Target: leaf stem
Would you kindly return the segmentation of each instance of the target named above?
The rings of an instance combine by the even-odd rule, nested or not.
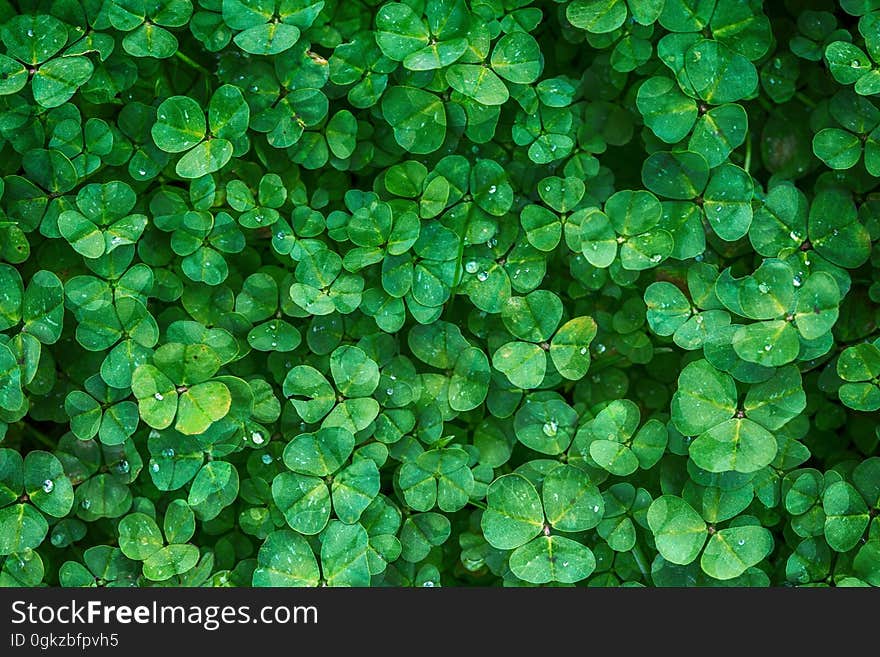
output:
[[[177,50],[174,56],[189,66],[202,73],[203,75],[208,76],[213,75],[208,69],[197,62],[179,50]]]
[[[594,358],[592,359],[589,373],[596,374],[626,361],[627,360],[624,356],[617,354],[606,358],[599,362]],[[593,363],[598,366],[593,367]]]
[[[744,170],[748,173],[750,173],[750,169],[752,156],[752,136],[750,132],[747,136],[746,143],[746,150],[744,164]]]
[[[648,584],[652,584],[652,579],[650,575],[650,571],[648,570],[645,558],[640,546],[636,543],[632,550],[632,555],[643,577]]]
[[[468,503],[478,508],[483,510],[487,510],[487,506],[483,503],[476,500],[471,499]]]
[[[57,448],[57,444],[54,442],[45,434],[31,425],[24,422],[21,422],[21,427],[39,442],[51,449]]]
[[[796,92],[795,97],[804,104],[811,108],[816,108],[816,103],[810,98],[801,92]]]

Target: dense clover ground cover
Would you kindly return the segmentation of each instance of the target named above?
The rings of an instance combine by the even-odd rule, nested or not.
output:
[[[0,3],[0,584],[32,586],[409,586],[638,585],[655,586],[880,585],[880,328],[880,1],[636,0],[56,0]]]

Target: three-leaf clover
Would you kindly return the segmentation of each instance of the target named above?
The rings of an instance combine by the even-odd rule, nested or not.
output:
[[[166,153],[184,153],[175,166],[176,173],[183,178],[198,178],[223,168],[232,157],[236,144],[246,132],[250,116],[250,110],[239,88],[232,85],[223,85],[213,93],[207,107],[207,122],[203,107],[190,96],[173,96],[163,101],[156,110],[156,120],[151,129],[151,134],[156,146]]]
[[[533,583],[559,582],[572,583],[588,577],[596,567],[595,555],[587,546],[563,535],[554,534],[553,530],[565,533],[586,531],[596,526],[602,519],[604,502],[596,487],[585,473],[571,466],[560,465],[547,473],[542,484],[540,496],[533,483],[520,474],[511,474],[500,477],[491,484],[487,492],[487,508],[481,519],[481,525],[485,538],[492,546],[502,550],[512,550],[509,560],[511,570],[520,578]]]
[[[806,402],[799,372],[792,366],[779,368],[773,376],[764,382],[750,387],[740,407],[736,382],[729,374],[719,371],[702,358],[687,365],[678,377],[678,388],[672,399],[672,421],[683,435],[697,437],[689,446],[690,459],[699,467],[710,472],[733,471],[747,473],[759,470],[772,462],[777,453],[777,442],[772,432],[782,427],[804,409]]]
[[[350,525],[357,521],[379,492],[379,471],[374,460],[356,457],[349,463],[355,442],[354,434],[342,427],[324,427],[313,433],[305,433],[295,437],[285,448],[283,456],[284,463],[291,472],[281,472],[272,480],[272,497],[290,527],[304,534],[317,534],[327,526],[332,509],[337,518]]]
[[[168,428],[174,421],[174,428],[184,434],[199,434],[205,431],[210,425],[226,416],[232,403],[232,398],[228,387],[220,381],[212,379],[222,365],[221,359],[215,350],[206,344],[165,343],[153,353],[152,363],[139,366],[133,373],[131,387],[133,393],[137,399],[141,418],[150,426],[156,429]]]
[[[844,382],[838,391],[841,401],[848,407],[862,411],[875,411],[880,409],[880,342],[875,341],[871,343],[864,343],[848,347],[842,352],[837,362],[836,368],[838,374]]]
[[[716,530],[714,526],[709,526],[686,501],[673,495],[663,495],[652,502],[647,514],[647,522],[654,536],[658,551],[663,558],[674,564],[686,565],[692,563],[699,555],[701,569],[709,576],[719,580],[728,580],[738,577],[760,562],[772,551],[774,544],[773,537],[767,529],[755,523],[744,522]]]
[[[172,502],[165,512],[161,531],[154,518],[142,512],[137,512],[126,515],[119,523],[118,529],[119,539],[119,547],[123,554],[131,560],[143,562],[143,574],[149,581],[165,581],[176,575],[182,575],[194,567],[200,558],[198,548],[188,542],[195,532],[196,524],[193,512],[185,501],[178,499]]]

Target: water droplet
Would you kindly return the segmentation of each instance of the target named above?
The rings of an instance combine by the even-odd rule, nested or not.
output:
[[[722,211],[722,207],[719,205],[715,207],[715,211],[716,213],[720,213]]]
[[[277,347],[277,343],[276,341],[272,341],[270,346],[274,348]]]
[[[87,499],[83,499],[81,502],[81,507],[84,509],[88,510],[91,506],[91,500]]]
[[[128,461],[123,459],[116,464],[116,468],[117,472],[121,474],[125,474],[129,473],[130,469],[130,465]]]
[[[146,171],[144,169],[140,169],[139,168],[138,173],[140,176],[144,176],[146,175]]]
[[[472,260],[465,264],[465,269],[467,273],[471,274],[475,274],[479,267],[477,262]]]
[[[251,439],[255,445],[262,445],[265,441],[264,436],[259,432],[251,432]]]
[[[166,458],[170,458],[174,457],[175,453],[174,449],[170,447],[168,447],[161,450],[161,455]]]
[[[28,29],[27,32],[27,36],[29,37],[33,37],[34,35],[33,31],[32,29]]]
[[[258,223],[262,223],[263,219],[262,215],[256,215],[254,218],[254,220]]]
[[[56,532],[57,533],[53,533],[50,540],[53,546],[59,547],[63,545],[65,541],[64,535]]]
[[[764,294],[768,293],[770,289],[768,285],[763,282],[758,285],[758,287],[759,291],[763,294]]]
[[[585,355],[587,352],[588,351],[586,347],[582,347],[579,351],[579,352],[581,355]]]
[[[546,185],[544,189],[545,191],[549,192],[551,190],[551,186],[550,185]]]
[[[481,282],[483,282],[487,280],[489,276],[488,272],[484,271],[482,271],[477,274],[477,279]]]
[[[489,194],[493,194],[496,193],[497,189],[498,188],[494,185],[493,185],[489,187],[488,192]]]
[[[593,507],[593,511],[594,513],[598,513],[600,508],[599,505],[594,505]]]
[[[796,242],[800,243],[802,241],[801,237],[797,232],[793,231],[792,230],[789,234],[790,239],[791,239]]]
[[[268,465],[272,463],[273,459],[273,458],[270,454],[266,453],[261,456],[261,460],[263,464]]]
[[[154,399],[158,400],[156,401],[160,401],[164,400],[164,396],[160,393],[159,394],[158,392],[154,394]]]
[[[771,351],[773,347],[772,345],[768,343],[769,344],[765,344],[763,348],[765,352],[769,352]]]
[[[736,543],[740,546],[743,546],[745,542],[743,539],[741,539]]]
[[[151,472],[156,473],[158,472],[160,468],[159,464],[154,461],[151,461],[150,466],[150,468]]]
[[[54,482],[50,479],[45,479],[42,485],[42,489],[44,493],[49,494],[53,491],[55,486]]]
[[[801,277],[796,275],[792,280],[792,284],[796,287],[800,287],[802,283],[802,281]]]
[[[606,348],[604,344],[600,343],[599,342],[596,346],[595,350],[597,354],[601,354],[605,352]]]
[[[425,587],[434,587],[435,585],[433,581],[429,580],[428,580],[424,582],[422,586]]]
[[[385,391],[386,395],[390,396],[394,394],[394,389],[392,388],[387,388]]]
[[[650,257],[650,261],[653,263],[659,263],[662,259],[662,255],[658,254],[656,254]]]
[[[854,59],[850,63],[851,68],[858,68],[861,66],[860,65],[859,61]]]
[[[835,229],[832,230],[832,235],[834,236],[838,236],[839,234],[839,230],[835,228]]]
[[[551,420],[543,424],[543,433],[550,437],[556,436],[558,431],[558,424],[555,420]]]

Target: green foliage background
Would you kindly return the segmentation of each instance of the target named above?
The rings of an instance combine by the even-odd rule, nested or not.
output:
[[[638,0],[366,0],[0,0],[0,584],[32,586],[360,586],[521,585],[655,586],[880,585],[880,329],[880,193],[880,1]]]

